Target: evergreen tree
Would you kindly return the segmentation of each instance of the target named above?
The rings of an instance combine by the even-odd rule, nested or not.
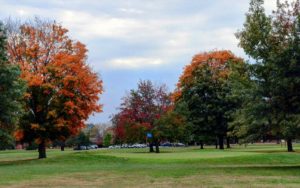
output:
[[[10,64],[8,61],[7,52],[7,41],[6,32],[4,26],[2,22],[0,22],[0,135],[1,149],[5,149],[7,147],[11,148],[13,143],[13,139],[11,135],[15,127],[18,122],[18,118],[21,116],[22,107],[20,102],[24,92],[24,83],[19,79],[20,74],[20,70],[18,66]]]
[[[103,143],[104,146],[107,147],[111,145],[112,135],[108,133],[107,133],[104,138]]]
[[[300,129],[300,72],[300,40],[299,36],[300,28],[300,2],[298,0],[290,4],[286,2],[284,3],[277,2],[277,10],[273,12],[271,16],[266,16],[263,6],[264,0],[251,0],[249,12],[246,15],[246,19],[243,29],[237,33],[237,37],[240,41],[240,45],[250,57],[257,61],[251,68],[252,75],[251,76],[256,84],[253,93],[255,97],[255,101],[248,105],[244,111],[250,122],[250,126],[259,128],[264,133],[268,132],[274,135],[284,137],[287,141],[288,151],[293,151],[292,144],[292,139],[299,137]]]

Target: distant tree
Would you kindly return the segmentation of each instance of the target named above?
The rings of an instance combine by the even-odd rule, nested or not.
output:
[[[116,114],[112,115],[111,120],[113,127],[114,135],[113,142],[116,144],[124,144],[122,143],[126,142],[125,133],[125,129],[124,120],[120,119],[124,117],[125,116],[120,114],[122,113],[121,111]]]
[[[71,135],[75,135],[85,126],[84,123],[92,112],[101,112],[101,107],[98,103],[99,96],[102,92],[102,82],[86,63],[87,55],[87,50],[84,44],[71,40],[67,34],[68,30],[55,22],[47,22],[36,19],[35,21],[22,24],[20,26],[10,27],[9,33],[8,44],[9,59],[13,64],[21,66],[21,78],[26,81],[28,86],[25,98],[25,108],[26,114],[22,117],[22,121],[16,133],[17,139],[23,141],[30,142],[34,141],[39,144],[39,158],[46,158],[46,143],[58,139],[64,141]]]
[[[99,146],[103,146],[103,139],[105,134],[109,132],[112,136],[113,137],[114,137],[112,133],[114,132],[111,130],[111,126],[113,126],[109,123],[98,123],[96,124],[92,124],[94,125],[90,128],[89,133],[90,141],[93,143],[98,145]]]
[[[153,129],[154,136],[159,138],[160,140],[164,140],[172,142],[185,142],[185,143],[189,142],[190,138],[190,133],[191,123],[189,123],[186,116],[180,111],[174,107],[172,107],[167,111],[158,119],[155,122],[155,126]]]
[[[65,145],[68,147],[72,147],[76,146],[76,144],[75,140],[76,136],[74,135],[70,136],[65,142]]]
[[[233,67],[239,64],[242,65],[244,64],[243,60],[235,56],[229,51],[211,51],[213,52],[202,53],[195,56],[194,57],[191,64],[186,66],[184,71],[179,80],[178,86],[174,94],[174,96],[176,103],[185,103],[189,112],[188,119],[193,125],[192,131],[195,139],[196,138],[203,147],[203,141],[214,136],[218,138],[218,144],[220,149],[224,149],[224,139],[227,135],[228,129],[229,128],[228,123],[231,121],[233,113],[239,107],[239,100],[232,95],[232,85],[230,77],[234,71]]]
[[[110,146],[111,144],[112,139],[112,135],[108,133],[104,136],[103,146],[104,145],[106,147]]]
[[[21,100],[24,94],[25,90],[25,83],[19,78],[21,73],[19,66],[11,64],[8,60],[7,51],[7,37],[6,30],[2,22],[0,22],[0,144],[0,149],[11,148],[14,144],[14,140],[12,136],[12,133],[15,129],[19,119],[22,113],[22,107]]]
[[[95,144],[97,141],[97,139],[100,133],[98,132],[100,132],[99,127],[98,127],[94,125],[89,129],[88,133],[89,132],[90,141]]]
[[[13,149],[15,146],[14,140],[11,134],[10,134],[6,131],[5,131],[2,129],[0,129],[0,150],[11,149]]]
[[[256,96],[255,101],[251,105],[249,102],[244,111],[244,118],[249,122],[250,127],[243,127],[246,131],[255,129],[255,127],[262,132],[277,135],[287,140],[287,151],[293,151],[292,140],[298,137],[300,133],[300,129],[299,125],[300,121],[300,49],[299,42],[300,44],[300,2],[297,0],[290,4],[287,2],[282,3],[277,0],[277,9],[269,16],[267,16],[263,7],[264,0],[251,0],[249,10],[247,14],[243,29],[236,34],[237,37],[240,41],[240,45],[248,55],[257,62],[251,66],[251,76],[256,84],[252,94]]]
[[[69,147],[77,146],[75,147],[80,148],[80,146],[87,146],[91,144],[90,139],[88,134],[87,134],[83,131],[82,131],[77,134],[78,135],[73,135],[66,140],[65,145]]]
[[[120,107],[120,112],[114,116],[112,120],[114,125],[115,136],[115,140],[120,143],[129,142],[145,142],[146,137],[146,133],[150,133],[154,136],[149,139],[150,143],[150,152],[154,152],[153,145],[157,146],[156,147],[156,152],[159,152],[159,148],[160,138],[155,136],[153,130],[155,126],[155,121],[161,117],[169,108],[171,104],[170,95],[165,85],[156,86],[150,81],[140,81],[136,90],[131,90],[129,94],[123,98],[123,101]]]
[[[91,143],[90,142],[88,135],[87,136],[84,132],[80,132],[75,138],[75,143],[79,149],[80,146],[87,146]]]

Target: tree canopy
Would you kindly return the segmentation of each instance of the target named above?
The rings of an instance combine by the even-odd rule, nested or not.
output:
[[[8,43],[9,60],[12,64],[21,66],[21,77],[28,85],[25,96],[25,108],[26,114],[22,117],[22,121],[15,136],[20,140],[25,141],[36,141],[39,145],[39,157],[42,158],[46,157],[45,150],[45,143],[56,139],[65,140],[71,135],[77,134],[84,125],[84,121],[88,119],[89,115],[94,112],[100,112],[102,107],[98,104],[99,96],[103,91],[102,82],[96,73],[92,72],[91,68],[86,64],[87,52],[85,45],[77,41],[71,40],[68,36],[68,30],[55,22],[46,22],[38,19],[33,22],[24,23],[19,26],[10,28]]]
[[[239,31],[236,35],[240,42],[240,46],[244,49],[246,53],[254,59],[256,63],[252,65],[251,72],[251,76],[255,82],[257,87],[254,87],[253,94],[256,98],[256,102],[250,106],[246,112],[248,117],[255,117],[249,125],[259,125],[266,128],[263,132],[270,132],[286,139],[288,144],[288,151],[292,151],[292,140],[298,136],[300,132],[299,124],[300,120],[300,57],[300,50],[299,46],[300,40],[299,36],[300,28],[300,4],[299,0],[290,3],[277,1],[277,9],[270,16],[266,15],[263,6],[264,0],[252,0],[246,18],[243,29]],[[261,121],[257,124],[257,119]]]
[[[158,125],[154,123],[169,109],[171,104],[170,95],[165,85],[155,86],[151,81],[148,80],[144,81],[139,81],[137,90],[131,90],[129,94],[123,98],[123,101],[120,107],[120,112],[114,116],[113,120],[115,128],[115,136],[117,141],[122,142],[130,143],[139,142],[145,142],[147,132],[152,134],[154,136],[150,140],[151,146],[153,141],[158,148],[160,140],[159,135],[155,135],[153,130],[156,125]],[[150,147],[150,150],[153,151],[153,148]]]
[[[16,65],[11,64],[8,60],[7,53],[7,33],[5,28],[2,22],[0,22],[0,143],[1,141],[0,149],[4,149],[7,147],[13,147],[13,140],[12,133],[15,129],[19,119],[22,113],[22,105],[21,100],[25,91],[25,84],[19,77],[21,73],[19,67]]]
[[[176,103],[185,103],[189,112],[188,118],[193,125],[193,133],[195,138],[202,144],[203,140],[216,137],[218,138],[220,149],[224,148],[223,140],[227,133],[228,129],[228,123],[232,118],[232,114],[237,108],[239,104],[238,97],[233,95],[232,81],[231,77],[236,69],[235,67],[244,65],[243,59],[236,57],[231,51],[212,51],[195,55],[191,63],[185,67],[182,75],[180,76],[174,96]]]

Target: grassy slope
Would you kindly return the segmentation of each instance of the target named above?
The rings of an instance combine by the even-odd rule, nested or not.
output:
[[[221,151],[213,149],[200,150],[195,148],[180,148],[162,149],[162,154],[147,153],[147,149],[119,149],[111,150],[83,151],[79,152],[69,151],[61,152],[57,150],[48,150],[48,158],[44,160],[39,160],[35,159],[37,155],[36,151],[8,151],[0,152],[0,186],[7,187],[91,187],[164,187],[194,187],[205,186],[228,187],[247,187],[251,186],[268,187],[280,187],[284,186],[293,187],[300,187],[300,153],[286,153],[283,147],[272,145],[262,145],[260,146],[250,146],[246,148],[234,148],[229,150]]]

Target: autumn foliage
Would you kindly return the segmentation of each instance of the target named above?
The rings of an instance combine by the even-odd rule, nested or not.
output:
[[[130,94],[124,97],[120,109],[119,113],[113,117],[114,130],[115,138],[116,142],[125,143],[146,142],[146,133],[153,133],[154,138],[155,136],[154,128],[157,126],[155,123],[160,117],[170,109],[171,105],[170,96],[165,85],[156,86],[150,81],[141,81],[138,85],[138,90],[131,90]]]
[[[243,61],[242,59],[237,57],[230,51],[226,50],[221,50],[223,51],[213,51],[201,53],[194,56],[191,63],[188,65],[186,65],[182,74],[179,79],[179,81],[177,84],[177,88],[175,92],[173,94],[173,99],[174,101],[178,100],[181,96],[181,92],[182,88],[193,84],[195,80],[194,73],[195,75],[195,71],[201,69],[201,67],[208,65],[210,68],[214,73],[213,75],[213,79],[225,79],[229,77],[230,71],[228,66],[228,62],[237,63],[239,63]]]
[[[173,95],[173,99],[177,105],[181,104],[187,107],[188,114],[187,119],[193,124],[192,129],[193,135],[197,142],[199,142],[202,149],[204,140],[218,138],[220,149],[224,149],[224,142],[223,144],[224,137],[228,137],[229,124],[235,111],[240,105],[239,97],[233,93],[233,88],[237,79],[244,75],[244,72],[239,72],[239,69],[244,70],[244,64],[243,60],[235,56],[232,52],[223,50],[224,51],[216,51],[206,52],[195,55],[190,64],[186,66],[180,78],[175,91]]]
[[[44,144],[49,141],[56,139],[64,140],[71,135],[78,133],[81,128],[84,127],[84,121],[88,119],[89,115],[94,112],[101,112],[102,107],[98,104],[99,96],[103,91],[102,82],[86,63],[87,55],[87,50],[84,44],[72,40],[67,36],[68,30],[56,23],[45,22],[38,20],[33,23],[21,25],[18,30],[11,30],[9,35],[8,46],[9,58],[11,62],[20,66],[21,70],[21,78],[27,82],[28,89],[25,95],[26,107],[27,114],[22,119],[21,125],[16,133],[17,139],[25,141],[35,141],[40,144]]]

